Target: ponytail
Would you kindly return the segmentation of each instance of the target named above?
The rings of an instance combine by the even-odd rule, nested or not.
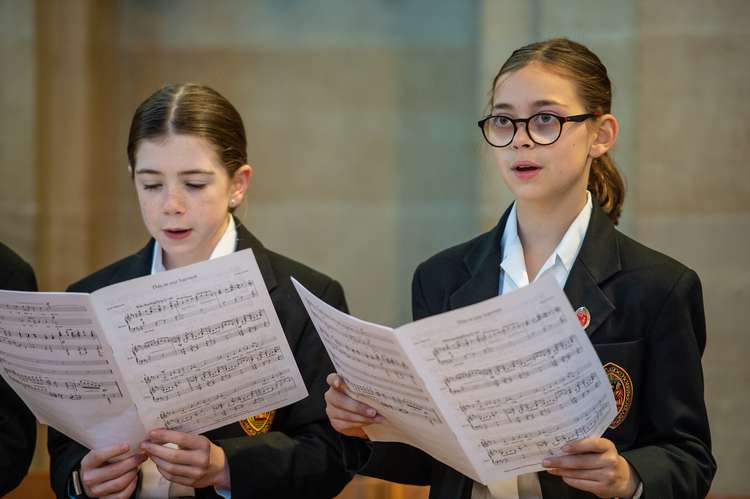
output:
[[[617,225],[622,211],[625,193],[625,188],[623,179],[614,162],[607,152],[604,155],[593,159],[590,170],[588,182],[588,189],[592,194],[593,198],[598,202],[602,209],[616,226]]]

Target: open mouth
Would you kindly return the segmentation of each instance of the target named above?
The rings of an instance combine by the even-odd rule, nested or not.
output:
[[[523,178],[532,176],[542,169],[542,167],[533,163],[523,161],[525,162],[519,162],[513,165],[511,169],[516,175]]]
[[[171,239],[178,240],[183,239],[189,236],[193,229],[166,229],[163,231],[167,237]]]

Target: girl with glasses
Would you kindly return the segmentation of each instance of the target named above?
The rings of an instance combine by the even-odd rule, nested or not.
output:
[[[611,112],[611,86],[606,70],[597,56],[583,46],[562,38],[528,45],[513,52],[492,82],[489,116],[478,122],[504,181],[516,199],[491,231],[441,252],[422,263],[414,273],[412,298],[414,320],[511,292],[551,272],[566,293],[599,356],[612,385],[618,413],[602,437],[570,442],[562,447],[563,456],[540,459],[546,471],[520,475],[516,478],[482,486],[413,447],[401,444],[365,442],[362,427],[383,420],[373,409],[346,396],[345,380],[335,374],[328,376],[327,413],[336,431],[354,438],[346,439],[345,460],[355,472],[404,483],[431,485],[430,498],[515,499],[607,497],[664,499],[706,496],[716,468],[710,449],[710,436],[703,394],[702,356],[706,339],[701,287],[697,274],[677,261],[635,242],[615,229],[624,200],[623,180],[609,155],[618,135],[618,122]]]
[[[165,86],[146,99],[134,113],[127,148],[130,174],[136,191],[144,224],[153,237],[143,249],[71,285],[69,291],[90,292],[112,284],[252,248],[257,262],[310,396],[289,406],[259,415],[248,414],[247,419],[198,435],[153,428],[140,449],[129,449],[127,444],[89,450],[50,427],[51,483],[58,497],[155,498],[188,497],[215,498],[268,498],[332,498],[349,482],[350,475],[344,471],[338,438],[325,416],[321,402],[332,365],[292,285],[290,275],[312,287],[331,305],[346,311],[345,297],[339,283],[312,269],[265,248],[233,213],[244,197],[253,171],[247,160],[245,131],[239,112],[221,95],[206,86],[186,84]],[[124,459],[130,450],[137,453]]]

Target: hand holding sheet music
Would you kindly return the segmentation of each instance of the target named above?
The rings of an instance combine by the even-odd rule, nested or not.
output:
[[[229,256],[109,286],[90,295],[75,293],[28,293],[0,291],[0,371],[40,420],[53,426],[90,448],[99,448],[125,441],[135,450],[149,429],[160,427],[198,434],[258,413],[282,407],[303,398],[308,394],[250,249]]]
[[[365,323],[329,307],[295,283],[336,368],[352,391],[352,397],[374,407],[386,418],[386,422],[364,428],[372,440],[404,442],[418,447],[477,481],[485,483],[543,469],[541,463],[544,457],[562,454],[560,447],[570,441],[602,434],[617,412],[607,377],[590,342],[578,322],[563,292],[550,274],[529,286],[509,294],[392,329]]]

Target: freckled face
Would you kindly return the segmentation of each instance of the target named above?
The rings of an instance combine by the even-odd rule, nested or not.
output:
[[[596,133],[584,123],[564,123],[560,138],[551,145],[538,145],[530,139],[524,124],[519,123],[516,134],[510,145],[502,148],[493,148],[493,154],[505,182],[519,203],[529,202],[555,205],[570,196],[579,198],[585,195],[591,161],[589,152]],[[574,82],[536,63],[532,63],[499,79],[494,90],[492,115],[513,118],[526,118],[541,112],[562,116],[583,114],[587,111],[578,95]]]
[[[233,183],[210,143],[202,138],[190,135],[169,135],[155,140],[144,140],[137,148],[134,180],[142,216],[149,233],[155,238],[163,249],[164,262],[167,269],[198,262],[208,258],[226,229],[228,222],[228,204],[233,191]]]

